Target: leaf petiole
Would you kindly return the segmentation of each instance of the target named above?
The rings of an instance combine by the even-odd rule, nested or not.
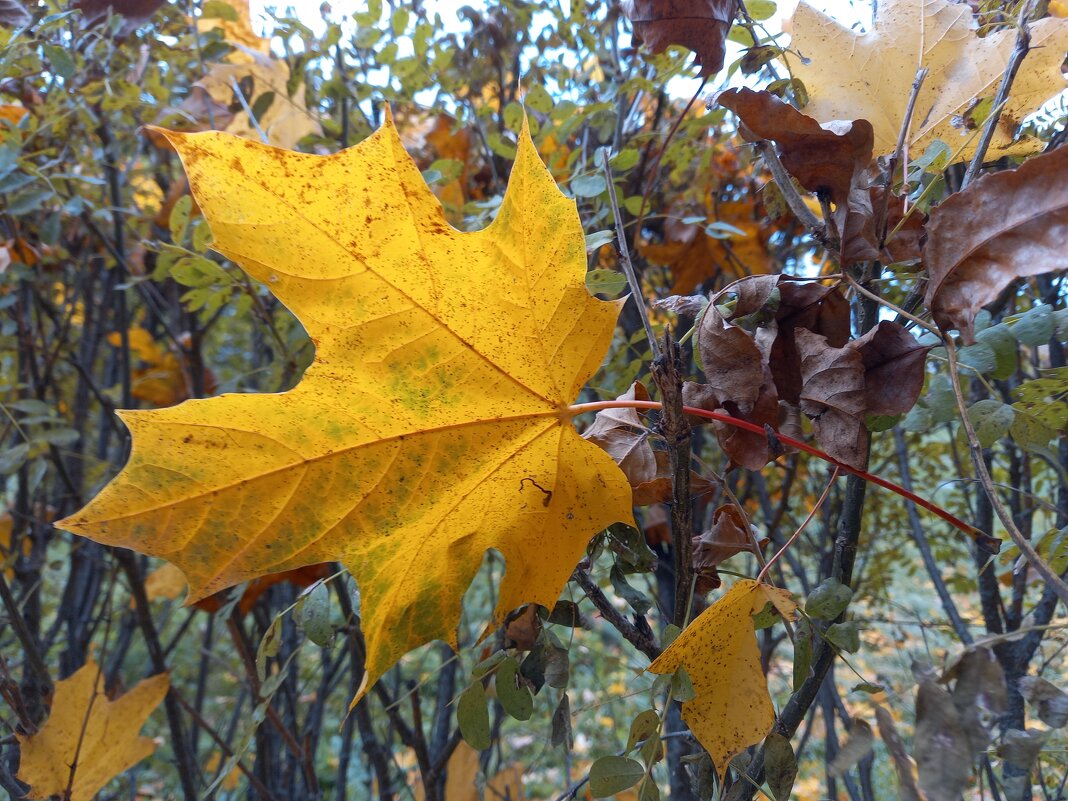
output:
[[[965,522],[941,507],[882,477],[840,462],[821,450],[801,441],[778,432],[773,432],[776,438],[784,444],[819,458],[844,471],[891,491],[936,515],[969,537],[989,553],[996,554],[1000,549],[1001,541]],[[612,400],[569,405],[568,410],[570,416],[614,408],[661,409],[662,403],[655,401],[627,400]],[[768,433],[759,425],[721,413],[688,406],[683,406],[685,413],[733,426],[765,437]]]

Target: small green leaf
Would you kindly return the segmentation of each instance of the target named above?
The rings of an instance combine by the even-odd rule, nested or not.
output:
[[[491,736],[487,700],[485,690],[480,680],[475,680],[459,697],[456,707],[457,723],[463,738],[473,749],[481,751],[491,746]]]
[[[691,680],[685,668],[681,666],[675,672],[672,677],[671,690],[673,698],[681,703],[685,703],[692,700],[697,696]]]
[[[755,21],[764,21],[771,18],[775,13],[777,9],[776,3],[772,0],[749,0],[746,4],[746,8],[751,18]]]
[[[527,686],[519,681],[519,664],[513,657],[509,656],[502,661],[495,674],[495,685],[498,699],[507,714],[517,720],[524,721],[531,717],[533,710],[533,697]]]
[[[569,185],[573,195],[577,197],[589,198],[598,196],[605,192],[607,188],[607,184],[603,176],[596,174],[586,174],[577,176],[571,180]]]
[[[832,620],[838,617],[847,607],[853,596],[853,591],[833,578],[827,578],[813,589],[805,602],[805,610],[808,615],[825,620]]]
[[[185,238],[188,227],[192,209],[192,196],[186,193],[178,199],[172,208],[169,218],[169,228],[172,242],[177,245],[181,245]]]
[[[991,377],[1000,380],[1006,380],[1015,373],[1018,365],[1018,350],[1017,341],[1006,324],[1002,323],[987,328],[976,334],[976,340],[990,348],[995,357],[995,366],[991,373]]]
[[[860,649],[859,628],[856,621],[833,624],[826,630],[825,637],[830,643],[840,649],[849,653],[855,653]]]
[[[654,709],[646,709],[637,715],[631,723],[627,744],[624,750],[627,754],[640,743],[646,740],[657,732],[660,724],[659,714]]]
[[[535,84],[526,94],[523,99],[523,102],[526,107],[538,113],[547,114],[552,110],[554,104],[551,95],[539,84]]]
[[[480,678],[486,675],[492,671],[508,657],[507,651],[496,651],[488,657],[480,662],[472,669],[471,673],[473,677]]]
[[[797,691],[810,674],[813,655],[813,649],[814,631],[811,623],[808,618],[802,617],[795,628],[795,642],[793,672],[793,691]]]
[[[1047,304],[1038,304],[1022,315],[1011,327],[1011,331],[1014,337],[1022,344],[1034,347],[1045,344],[1053,337],[1056,326],[1056,319],[1053,315],[1051,307]]]
[[[302,604],[299,618],[299,622],[304,632],[313,643],[325,647],[333,641],[334,631],[330,618],[330,595],[328,587],[324,582],[320,581],[307,590],[302,595]]]
[[[1012,407],[996,399],[988,398],[977,401],[967,410],[967,414],[982,447],[987,448],[991,447],[1008,432],[1014,420],[1015,413]]]
[[[585,236],[585,246],[587,253],[592,253],[601,247],[615,241],[615,231],[610,229],[605,229],[589,234]],[[608,272],[618,276],[621,274],[614,271],[606,270],[603,272]],[[589,274],[587,274],[587,285],[589,285]],[[623,281],[625,286],[626,281],[624,277]]]
[[[764,743],[764,764],[766,780],[773,798],[777,801],[789,801],[792,790],[797,774],[797,765],[795,755],[789,739],[778,733],[772,733],[767,736]]]
[[[645,774],[645,769],[638,761],[629,758],[617,756],[606,756],[598,759],[591,765],[589,777],[589,785],[592,796],[596,798],[603,798],[614,795],[628,789],[638,782]]]

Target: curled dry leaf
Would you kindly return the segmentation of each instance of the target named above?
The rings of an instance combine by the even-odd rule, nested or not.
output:
[[[632,408],[604,409],[597,413],[592,424],[583,434],[584,438],[595,443],[607,452],[620,467],[633,487],[654,479],[659,469],[649,439],[649,434],[636,409]],[[650,397],[644,385],[635,381],[628,390],[616,399],[623,401],[648,401]]]
[[[991,729],[1001,718],[1009,706],[1004,674],[1000,664],[991,650],[987,648],[969,649],[946,673],[944,679],[956,679],[951,694],[973,755],[983,753],[989,744]]]
[[[775,328],[769,327],[768,336],[774,336],[768,355],[769,364],[780,399],[795,405],[799,403],[802,383],[799,354],[795,339],[795,331],[803,329],[824,336],[831,347],[843,347],[850,338],[850,315],[848,302],[837,288],[813,282],[792,281],[782,277],[779,283],[780,301],[775,313]]]
[[[924,366],[930,347],[922,345],[899,324],[889,321],[880,321],[873,329],[849,345],[860,353],[864,368],[865,386],[864,403],[866,415],[878,415],[893,416],[907,413],[915,404],[924,383]]]
[[[593,424],[583,433],[583,437],[604,449],[622,469],[633,490],[633,506],[647,506],[668,501],[672,496],[672,478],[668,453],[654,450],[649,439],[650,433],[634,408],[605,409],[597,413]],[[635,381],[627,392],[616,399],[648,401],[650,397],[644,385]],[[712,488],[711,482],[691,470],[691,490],[693,494],[702,494]]]
[[[775,716],[761,664],[753,617],[770,602],[786,619],[792,619],[796,605],[787,591],[749,580],[740,580],[690,624],[647,669],[654,674],[672,674],[684,666],[696,693],[693,699],[682,704],[682,717],[703,747],[707,750],[721,779],[731,758],[748,746],[761,741],[771,730]]]
[[[980,98],[992,98],[998,88],[1017,34],[1011,26],[979,37],[970,5],[936,0],[879,0],[873,26],[864,33],[846,27],[803,0],[784,26],[792,35],[792,48],[784,55],[793,76],[804,82],[810,101],[804,111],[821,121],[867,119],[873,124],[876,156],[894,152],[917,69],[926,66],[930,72],[920,91],[907,142],[909,155],[916,157],[935,139],[943,140],[963,160],[973,155],[978,138],[967,113]],[[1031,47],[1020,68],[989,151],[990,158],[1036,152],[1042,145],[1035,137],[1014,138],[1019,121],[1066,86],[1060,69],[1068,44],[1068,20],[1046,18],[1031,25]]]
[[[698,577],[695,591],[704,594],[720,586],[722,582],[718,573],[717,566],[738,553],[754,551],[754,536],[748,529],[748,525],[737,506],[733,504],[723,504],[714,511],[711,527],[700,535],[693,538],[692,556],[694,569]]]
[[[1024,676],[1019,681],[1019,687],[1021,695],[1036,707],[1037,715],[1041,721],[1052,728],[1061,728],[1068,724],[1068,695],[1049,681],[1037,676]]]
[[[840,776],[871,753],[874,743],[874,737],[873,732],[869,724],[861,718],[854,718],[851,725],[848,738],[835,757],[828,771],[832,776]]]
[[[830,456],[848,465],[862,469],[866,468],[868,457],[869,433],[864,421],[865,407],[865,387],[863,359],[857,350],[849,347],[837,348],[828,346],[826,338],[801,328],[795,333],[800,356],[803,385],[800,398],[800,408],[813,422],[816,439]]]
[[[893,761],[899,784],[899,793],[900,801],[921,801],[916,778],[916,765],[907,752],[904,742],[896,728],[893,718],[889,711],[878,704],[874,704],[875,712],[880,735]]]
[[[484,230],[462,234],[450,226],[388,117],[383,127],[357,146],[329,157],[290,152],[221,133],[167,134],[184,161],[192,190],[211,228],[216,249],[237,262],[295,313],[316,345],[316,359],[293,390],[276,394],[230,394],[157,410],[121,413],[134,442],[126,468],[85,508],[63,521],[62,528],[100,541],[166,557],[186,574],[192,601],[239,582],[294,568],[340,559],[360,586],[367,653],[363,692],[407,651],[434,638],[454,643],[463,594],[490,547],[501,551],[507,563],[494,620],[525,603],[554,604],[592,534],[617,521],[632,522],[630,486],[609,455],[577,434],[565,410],[599,366],[612,338],[619,305],[597,301],[587,292],[584,240],[574,201],[564,198],[538,157],[528,132],[522,133],[509,187],[494,223]],[[359,208],[358,215],[338,215],[338,208]]]
[[[703,77],[713,74],[722,69],[725,51],[725,39],[733,20],[736,8],[736,0],[623,0],[623,12],[633,25],[635,45],[646,44],[653,54],[661,53],[670,45],[678,45],[694,51]]]
[[[956,801],[967,784],[971,770],[972,758],[969,741],[950,693],[931,677],[921,680],[917,694],[914,751],[919,773],[919,785],[928,801]]]
[[[762,139],[774,141],[784,168],[809,192],[825,192],[834,204],[842,205],[872,160],[873,134],[871,124],[863,119],[851,121],[837,120],[824,124],[792,107],[767,91],[757,91],[746,88],[734,88],[719,93],[713,100],[735,113],[744,124],[743,135],[749,142]]]
[[[697,333],[697,344],[701,357],[701,365],[706,378],[705,391],[714,402],[716,407],[728,408],[730,414],[743,417],[750,414],[759,397],[765,369],[764,365],[765,359],[752,335],[748,331],[725,320],[716,307],[709,307],[705,313]]]
[[[169,688],[169,675],[165,673],[153,676],[140,682],[126,694],[112,701],[104,694],[104,678],[99,666],[92,659],[68,678],[57,682],[49,717],[43,726],[33,735],[15,734],[22,750],[18,778],[30,786],[27,799],[44,799],[58,794],[73,801],[90,801],[111,779],[154,752],[155,741],[137,735],[150,714],[161,703]],[[65,793],[72,779],[70,796]]]
[[[974,343],[973,322],[978,311],[993,300],[1017,278],[1064,270],[1068,265],[1064,255],[1068,232],[1068,146],[1064,146],[1032,159],[1015,169],[986,175],[960,192],[954,194],[931,212],[924,258],[929,274],[926,303],[942,330],[959,329],[966,344]]]

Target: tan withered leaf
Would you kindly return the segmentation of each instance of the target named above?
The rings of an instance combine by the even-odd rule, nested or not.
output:
[[[920,90],[907,143],[909,154],[919,155],[935,138],[943,141],[964,160],[973,155],[977,139],[964,121],[971,106],[981,98],[992,98],[1001,80],[1017,33],[1010,27],[979,37],[970,5],[939,0],[879,0],[872,29],[863,33],[848,28],[803,1],[784,25],[792,35],[792,46],[786,57],[793,76],[803,81],[811,100],[804,110],[820,121],[866,119],[874,126],[876,155],[893,153],[917,68],[927,67],[930,73]],[[1034,137],[1012,139],[1020,120],[1066,86],[1060,70],[1068,43],[1068,21],[1046,18],[1031,25],[1031,47],[1020,68],[989,152],[989,158],[1035,152],[1042,144]]]
[[[633,25],[635,44],[646,44],[653,54],[661,53],[670,45],[679,45],[694,51],[703,76],[714,74],[722,68],[725,49],[725,39],[733,20],[736,7],[735,0],[623,0],[623,12]]]
[[[583,437],[600,446],[612,457],[624,472],[632,488],[634,506],[647,506],[668,501],[672,496],[672,475],[667,452],[653,450],[648,433],[635,408],[604,409],[597,414],[593,424],[583,433]],[[641,382],[634,382],[627,392],[616,399],[649,401],[649,394]],[[691,492],[696,495],[711,490],[711,482],[691,470]]]
[[[796,605],[787,591],[749,580],[740,580],[690,624],[648,668],[651,673],[670,674],[684,666],[696,692],[695,698],[682,704],[682,717],[712,759],[719,777],[723,776],[729,760],[748,746],[761,741],[772,729],[774,713],[761,663],[752,614],[763,610],[769,601],[786,617],[791,618]]]
[[[922,388],[927,347],[921,345],[896,322],[882,321],[865,335],[841,348],[830,347],[825,338],[802,328],[796,332],[803,382],[800,401],[800,409],[812,419],[816,438],[824,450],[835,459],[860,469],[866,469],[869,437],[866,420],[869,415],[902,415],[913,406]]]
[[[748,525],[737,506],[733,504],[723,504],[714,511],[711,527],[700,535],[693,538],[692,556],[694,569],[698,576],[695,591],[702,594],[719,587],[722,583],[717,568],[720,564],[738,553],[754,551],[753,536],[748,530]]]
[[[169,687],[169,674],[160,674],[142,681],[126,694],[112,701],[104,695],[102,670],[91,660],[69,677],[57,683],[50,715],[43,727],[31,736],[16,734],[22,750],[18,778],[30,785],[29,799],[42,799],[65,794],[69,785],[71,801],[90,801],[111,779],[154,752],[155,744],[151,738],[140,737],[138,733],[150,714],[166,695]]]
[[[697,340],[702,366],[707,382],[705,386],[713,398],[717,407],[730,408],[732,414],[749,415],[758,398],[764,378],[764,358],[752,335],[747,331],[725,320],[714,306],[710,306],[705,312],[697,333]]]
[[[959,330],[966,344],[973,341],[973,320],[980,309],[992,301],[1016,279],[1066,269],[1065,250],[1068,231],[1068,147],[1063,146],[1047,154],[1033,158],[1016,169],[987,175],[932,210],[924,256],[929,275],[926,302],[940,328]]]
[[[653,449],[649,441],[649,434],[636,409],[632,408],[603,409],[595,417],[594,421],[583,434],[584,438],[595,443],[607,452],[620,467],[633,487],[655,479],[658,469]],[[644,385],[635,381],[628,390],[616,399],[623,401],[648,401],[650,397]]]

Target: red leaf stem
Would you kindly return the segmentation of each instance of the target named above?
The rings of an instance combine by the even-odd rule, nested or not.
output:
[[[1001,541],[983,532],[974,526],[963,521],[943,508],[884,478],[850,466],[835,459],[819,449],[786,435],[775,432],[774,436],[782,443],[819,458],[866,481],[889,490],[938,516],[972,539],[982,548],[990,553],[998,553]],[[613,408],[661,409],[661,403],[656,401],[627,400],[623,401],[602,401],[573,405],[568,408],[572,415]],[[683,406],[685,413],[731,425],[744,430],[763,435],[767,433],[763,427],[731,416],[694,407]]]

